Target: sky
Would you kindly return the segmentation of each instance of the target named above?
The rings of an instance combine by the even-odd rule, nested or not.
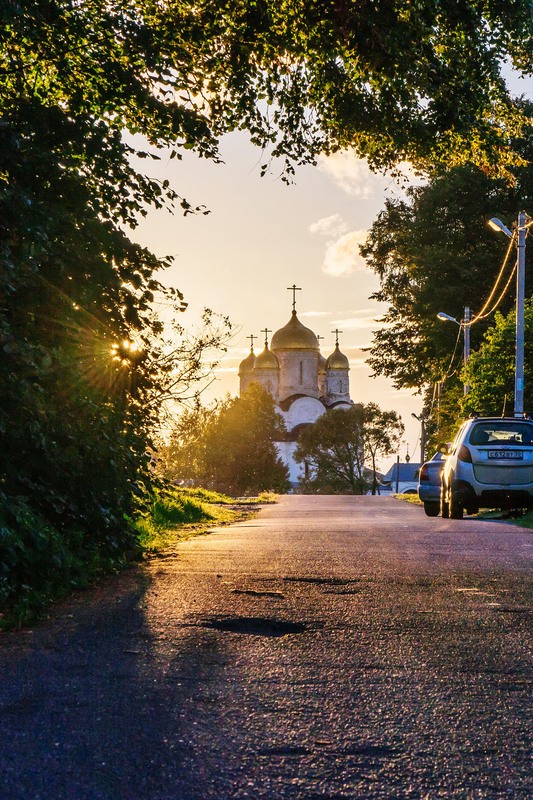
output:
[[[419,460],[419,424],[410,414],[421,412],[422,398],[408,390],[396,390],[388,379],[372,376],[363,348],[368,347],[387,307],[368,298],[378,287],[378,281],[358,253],[358,244],[362,242],[388,197],[403,196],[404,186],[420,181],[406,169],[406,183],[401,186],[391,177],[371,173],[365,162],[346,152],[319,159],[317,166],[297,167],[293,185],[287,186],[275,170],[261,178],[262,153],[249,143],[245,133],[234,133],[221,140],[222,163],[216,164],[186,151],[181,162],[163,153],[160,162],[139,161],[139,169],[159,178],[169,180],[171,187],[195,206],[204,205],[211,213],[197,216],[151,210],[132,236],[159,256],[174,255],[174,265],[162,275],[163,282],[182,290],[189,305],[178,321],[185,327],[195,327],[204,306],[230,317],[236,331],[216,372],[216,379],[205,393],[205,402],[229,394],[238,395],[238,364],[249,353],[249,334],[257,335],[256,353],[263,348],[262,328],[277,330],[289,321],[293,294],[286,288],[295,284],[303,290],[297,293],[297,308],[299,319],[321,337],[321,350],[326,357],[333,351],[336,327],[341,330],[340,347],[350,360],[350,391],[353,402],[376,402],[384,409],[400,412],[406,431],[399,455],[403,461],[407,451],[414,462]],[[517,81],[516,92],[526,92],[524,81]]]

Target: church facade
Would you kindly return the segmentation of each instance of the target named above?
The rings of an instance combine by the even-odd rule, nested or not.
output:
[[[285,441],[276,443],[280,456],[289,468],[289,479],[294,487],[304,475],[304,467],[294,460],[293,454],[296,447],[298,434],[303,427],[313,423],[323,414],[333,409],[348,408],[353,404],[350,398],[349,377],[349,363],[347,357],[340,351],[337,330],[335,349],[326,359],[320,352],[319,340],[315,333],[299,321],[293,300],[293,309],[291,317],[286,325],[275,332],[269,345],[267,335],[269,331],[265,328],[265,342],[263,351],[255,355],[252,341],[250,353],[239,365],[240,391],[241,395],[252,382],[257,383],[270,393],[275,402],[277,410],[284,420],[288,434]]]

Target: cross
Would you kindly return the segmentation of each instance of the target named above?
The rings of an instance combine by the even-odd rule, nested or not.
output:
[[[293,312],[295,312],[296,308],[296,293],[297,291],[301,291],[301,287],[297,287],[294,283],[292,287],[287,287],[287,289],[293,292],[293,299],[292,304],[293,308]]]
[[[265,347],[268,347],[268,333],[273,331],[271,329],[265,328],[266,329],[261,329],[261,332],[265,333]]]
[[[251,341],[251,350],[253,353],[253,347],[254,339],[255,339],[259,338],[254,335],[250,335],[245,338],[252,340]]]
[[[337,347],[339,343],[339,334],[340,334],[344,333],[338,329],[334,329],[336,330],[330,332],[335,333],[336,337],[336,341],[335,343]]]

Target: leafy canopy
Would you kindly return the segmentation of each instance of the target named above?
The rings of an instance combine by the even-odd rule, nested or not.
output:
[[[497,313],[493,325],[487,331],[477,351],[472,353],[462,377],[470,383],[470,391],[463,404],[465,413],[473,411],[482,415],[499,415],[505,413],[512,415],[514,404],[515,329],[516,317],[514,310],[505,315]],[[524,390],[526,409],[530,414],[533,409],[533,355],[530,347],[525,346],[524,375],[525,379]],[[525,343],[533,341],[533,298],[528,298],[525,304]]]
[[[160,448],[160,463],[166,477],[181,482],[190,482],[233,495],[255,495],[264,490],[283,492],[288,489],[288,471],[279,456],[274,442],[283,439],[286,432],[283,421],[275,409],[274,402],[270,394],[253,382],[240,398],[225,400],[209,408],[199,408],[186,412],[179,418],[168,446]]]
[[[295,454],[296,460],[309,464],[311,476],[307,482],[310,487],[321,491],[337,493],[363,494],[371,486],[374,494],[377,486],[376,463],[378,458],[389,455],[397,449],[404,427],[399,416],[393,411],[383,411],[374,403],[356,404],[349,408],[334,409],[318,418],[316,422],[304,428],[300,433]]]
[[[209,157],[216,157],[218,137],[230,129],[248,129],[254,142],[295,164],[311,160],[319,152],[350,146],[377,168],[405,159],[423,167],[470,162],[505,170],[513,160],[509,137],[521,124],[522,113],[512,102],[501,76],[501,63],[507,59],[518,71],[531,72],[532,11],[527,0],[473,2],[422,0],[414,4],[408,0],[296,0],[214,0],[156,2],[152,0],[59,2],[5,0],[0,17],[0,82],[5,109],[24,96],[31,103],[63,109],[68,118],[96,117],[112,129],[143,133],[152,144],[192,148]]]

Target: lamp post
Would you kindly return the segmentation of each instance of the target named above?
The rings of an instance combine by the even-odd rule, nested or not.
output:
[[[438,312],[437,317],[442,321],[450,321],[456,323],[463,331],[464,346],[463,351],[463,363],[466,365],[470,355],[470,307],[466,306],[464,309],[464,315],[463,320],[459,321],[455,318],[443,312]],[[466,396],[470,389],[469,383],[464,383],[464,395]]]
[[[515,231],[511,232],[499,218],[493,218],[488,221],[489,227],[498,232],[502,232],[511,239],[517,239],[517,269],[516,292],[516,328],[515,351],[515,380],[514,403],[514,417],[523,417],[524,409],[524,315],[525,293],[525,262],[526,230],[533,222],[526,223],[526,213],[522,210],[518,215]]]

